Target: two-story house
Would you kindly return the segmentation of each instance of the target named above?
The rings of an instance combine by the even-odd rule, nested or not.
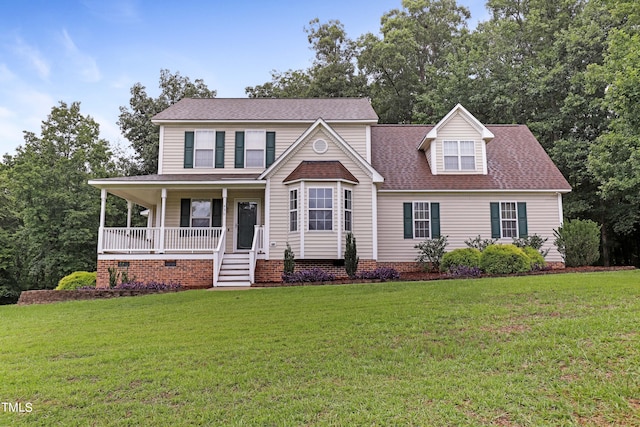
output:
[[[108,286],[109,269],[124,271],[139,280],[174,281],[188,287],[247,286],[253,283],[280,281],[286,244],[292,247],[299,270],[317,266],[341,276],[346,233],[355,235],[361,270],[390,265],[403,272],[417,269],[415,243],[442,235],[448,236],[449,250],[466,246],[464,241],[479,235],[511,244],[512,238],[536,234],[549,239],[547,262],[561,265],[562,259],[551,243],[554,229],[562,223],[562,197],[571,187],[525,125],[484,125],[459,104],[436,125],[379,125],[376,113],[367,99],[334,98],[330,99],[183,99],[152,118],[160,128],[158,174],[93,180],[89,184],[101,189],[102,205],[98,246],[98,286]],[[121,227],[105,227],[105,207],[108,194],[128,200],[129,222]],[[130,227],[133,203],[147,208],[147,227]]]

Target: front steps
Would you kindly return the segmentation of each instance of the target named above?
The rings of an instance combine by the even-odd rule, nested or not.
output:
[[[249,253],[225,253],[222,262],[217,282],[214,286],[219,287],[247,287],[251,286],[249,268]]]

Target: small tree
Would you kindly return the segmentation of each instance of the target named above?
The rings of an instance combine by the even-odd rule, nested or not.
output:
[[[440,263],[444,255],[447,244],[447,236],[442,236],[432,239],[428,239],[415,245],[414,248],[418,249],[418,255],[415,260],[422,265],[425,270],[438,271],[440,267]]]
[[[345,269],[347,274],[349,278],[354,278],[356,274],[358,266],[359,261],[359,257],[357,255],[356,240],[352,233],[347,233],[346,238],[346,243],[344,256],[345,260]]]
[[[566,222],[556,230],[554,232],[555,238],[554,243],[562,256],[566,266],[573,267],[590,265],[597,261],[600,255],[599,251],[600,237],[600,226],[596,223],[590,220],[584,220],[574,219]]]
[[[482,252],[490,245],[494,244],[498,241],[494,239],[482,239],[480,235],[478,235],[474,238],[470,238],[464,242],[467,246],[467,247],[476,249]]]
[[[542,246],[547,242],[548,238],[543,238],[536,234],[532,234],[534,235],[523,238],[513,238],[513,244],[518,247],[522,249],[529,247],[539,251],[543,258],[546,257],[550,249],[543,250]]]
[[[287,274],[291,274],[294,272],[295,266],[295,255],[291,248],[289,243],[287,242],[285,251],[284,252],[284,273]]]

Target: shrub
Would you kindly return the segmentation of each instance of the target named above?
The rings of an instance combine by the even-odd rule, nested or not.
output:
[[[543,256],[536,248],[530,246],[526,246],[521,248],[526,255],[529,259],[530,265],[530,269],[535,271],[542,270],[546,269],[546,262]]]
[[[74,290],[85,287],[88,288],[95,288],[96,284],[97,273],[95,272],[77,271],[62,278],[58,283],[56,290]]]
[[[320,282],[331,281],[335,280],[335,276],[326,272],[319,268],[315,268],[308,270],[304,270],[292,273],[286,274],[288,273],[282,273],[282,280],[286,283]]]
[[[470,248],[474,248],[477,249],[482,252],[487,247],[496,243],[498,241],[494,239],[482,239],[480,235],[479,235],[475,237],[476,238],[466,240],[464,243]]]
[[[556,238],[554,242],[567,267],[573,267],[590,265],[599,259],[600,230],[600,226],[591,220],[581,220],[578,219],[565,222],[558,230],[554,230],[554,235]]]
[[[286,244],[286,248],[284,254],[284,274],[290,274],[294,272],[295,266],[295,255],[290,246],[288,242]]]
[[[380,280],[384,281],[391,280],[396,280],[400,279],[400,274],[394,268],[386,267],[379,267],[374,270],[368,270],[362,271],[355,276],[359,279],[370,280]]]
[[[482,271],[479,267],[457,266],[452,266],[449,271],[450,275],[454,277],[479,277],[482,275]]]
[[[483,271],[489,274],[505,274],[520,273],[530,271],[531,267],[529,257],[519,248],[511,244],[495,244],[487,247],[482,253],[480,266]]]
[[[456,249],[450,252],[444,254],[440,267],[440,271],[446,272],[458,267],[479,267],[480,263],[481,253],[478,249],[469,247],[467,248]]]
[[[514,245],[523,249],[527,247],[530,247],[538,251],[544,259],[546,257],[550,249],[543,250],[542,247],[548,240],[548,238],[544,238],[544,239],[536,234],[534,234],[525,238],[513,238],[513,243]]]
[[[172,283],[154,282],[156,281],[146,282],[133,281],[131,282],[118,284],[112,289],[123,290],[167,290],[180,289],[183,287],[179,284]]]
[[[356,240],[352,233],[347,233],[346,237],[346,241],[344,257],[345,261],[345,269],[347,274],[349,278],[355,278],[359,261],[359,257],[357,255]]]
[[[427,270],[438,271],[440,266],[441,260],[444,255],[447,244],[447,235],[432,239],[428,239],[415,245],[414,248],[418,249],[418,256],[416,257],[416,261],[421,264],[424,269]]]

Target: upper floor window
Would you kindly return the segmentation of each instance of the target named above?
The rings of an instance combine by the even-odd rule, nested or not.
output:
[[[245,167],[264,167],[265,157],[266,131],[262,130],[245,130]]]
[[[333,214],[333,188],[309,188],[308,206],[309,208],[309,230],[326,230],[331,231],[333,228],[332,224]]]
[[[475,170],[475,145],[474,141],[447,141],[443,141],[444,153],[444,167],[446,171],[469,170]]]
[[[212,168],[213,166],[215,141],[215,131],[211,130],[195,130],[194,153],[194,167],[201,167]]]

